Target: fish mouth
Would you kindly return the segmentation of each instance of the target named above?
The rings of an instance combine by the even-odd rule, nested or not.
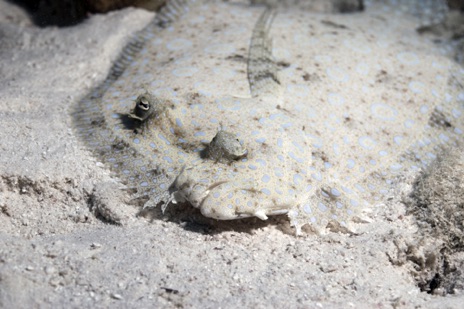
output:
[[[171,199],[174,204],[181,202],[189,202],[193,207],[201,209],[201,206],[208,197],[213,190],[218,187],[229,182],[228,180],[216,181],[208,186],[207,180],[203,180],[192,179],[189,175],[184,173],[185,171],[184,169],[177,177],[172,186]]]
[[[207,190],[210,191],[219,186],[223,184],[229,183],[229,181],[223,180],[224,181],[220,181],[216,182],[209,186]]]
[[[186,169],[177,177],[173,185],[172,202],[175,204],[179,202],[188,202],[194,207],[200,210],[202,214],[206,217],[222,220],[230,220],[251,217],[257,217],[265,221],[268,215],[277,215],[287,213],[289,208],[289,201],[279,203],[270,197],[257,186],[256,181],[251,180],[243,181],[231,179],[221,180],[214,180],[212,183],[206,178],[199,179],[190,174],[190,170]]]
[[[198,207],[204,216],[220,220],[232,220],[251,217],[257,217],[262,220],[266,220],[268,215],[278,215],[288,213],[288,205],[276,205],[272,200],[266,200],[266,196],[260,191],[250,187],[245,184],[232,181],[218,181],[208,187],[207,191]]]
[[[206,200],[214,195],[214,190],[224,185],[226,185],[230,183],[230,181],[226,180],[221,180],[223,181],[219,181],[215,182],[208,187],[204,190],[204,194],[202,194],[203,197],[197,208],[201,208],[201,207]],[[199,186],[202,186],[200,183]]]

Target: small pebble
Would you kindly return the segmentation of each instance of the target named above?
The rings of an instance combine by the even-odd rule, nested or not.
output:
[[[93,249],[101,248],[103,246],[101,244],[97,243],[92,243],[91,246],[92,250]]]
[[[56,268],[55,268],[52,266],[46,266],[45,269],[45,273],[50,275],[51,274],[55,273],[56,272]]]

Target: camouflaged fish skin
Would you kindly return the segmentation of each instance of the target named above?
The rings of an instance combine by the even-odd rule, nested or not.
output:
[[[231,219],[254,216],[264,220],[267,216],[287,213],[298,233],[306,223],[320,229],[331,223],[347,226],[353,217],[383,201],[395,174],[411,168],[418,169],[430,163],[440,148],[462,141],[464,92],[463,87],[464,71],[430,42],[416,34],[417,20],[412,15],[395,11],[395,7],[369,8],[363,13],[340,15],[319,14],[291,8],[271,9],[216,2],[193,6],[185,16],[165,28],[145,32],[140,52],[128,62],[127,67],[118,77],[80,103],[77,126],[88,146],[142,196],[150,198],[145,206],[167,205],[172,202],[187,201],[207,216],[218,219]],[[246,149],[246,157],[223,160],[208,155],[208,146],[220,129],[232,133]],[[147,91],[159,104],[159,111],[143,119],[134,119],[134,101]]]

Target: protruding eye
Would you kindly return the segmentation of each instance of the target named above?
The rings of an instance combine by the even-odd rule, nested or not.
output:
[[[138,107],[139,105],[139,108],[147,111],[148,109],[149,111],[150,105],[150,104],[148,100],[144,97],[142,97],[140,101]]]
[[[133,110],[129,115],[130,118],[138,120],[143,122],[149,117],[155,113],[155,110],[159,109],[160,102],[155,96],[148,92],[138,96],[135,102],[135,106]]]
[[[240,159],[244,157],[248,154],[247,150],[240,142],[236,135],[226,131],[220,130],[212,140],[209,145],[208,152],[210,158],[214,160],[224,162],[224,163]]]

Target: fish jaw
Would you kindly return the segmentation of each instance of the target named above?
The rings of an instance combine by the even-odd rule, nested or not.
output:
[[[194,207],[200,210],[203,216],[219,220],[231,220],[252,217],[256,217],[262,220],[267,220],[269,215],[287,214],[291,200],[286,201],[269,199],[267,195],[258,189],[255,181],[251,179],[247,180],[222,179],[208,180],[195,177],[196,167],[183,169],[174,182],[172,188],[173,188],[172,199],[173,203],[182,202],[188,202]]]

